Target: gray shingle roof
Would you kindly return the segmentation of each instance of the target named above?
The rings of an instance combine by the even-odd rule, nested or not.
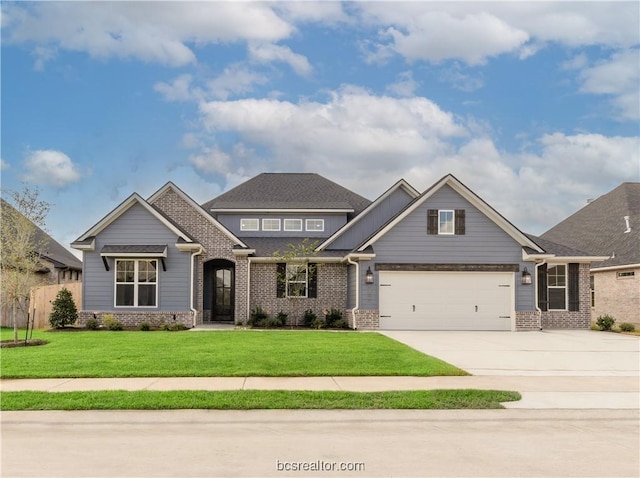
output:
[[[547,240],[540,237],[529,234],[526,234],[531,240],[544,249],[546,253],[553,254],[557,256],[572,257],[588,256],[592,254],[583,251]],[[529,253],[537,253],[534,250],[527,248]]]
[[[640,263],[640,183],[625,182],[613,190],[593,201],[543,234],[540,238],[581,250],[586,251],[594,255],[609,255],[614,256],[607,260],[591,266],[596,268]],[[629,232],[625,220],[628,215],[629,225]]]
[[[283,237],[250,237],[246,238],[242,238],[249,247],[256,250],[255,257],[273,257],[274,253],[287,254],[290,244],[295,246],[301,243],[304,238],[298,237],[291,238]],[[330,251],[322,251],[315,256],[319,257],[342,257],[350,251],[338,250],[332,250]],[[318,245],[325,241],[327,238],[314,238],[309,240],[309,245],[315,244]]]
[[[44,244],[45,250],[41,254],[54,263],[55,267],[64,268],[70,268],[76,270],[82,270],[82,263],[77,257],[40,228],[34,225],[36,228],[36,242]],[[10,208],[17,212],[13,206],[3,199],[2,198],[1,203],[2,208]]]
[[[224,193],[202,205],[207,211],[225,209],[346,209],[355,211],[349,217],[357,215],[369,205],[371,201],[315,173],[263,173]]]

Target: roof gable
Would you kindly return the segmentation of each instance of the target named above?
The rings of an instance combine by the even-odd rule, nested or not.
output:
[[[640,263],[640,195],[640,183],[625,182],[608,193],[604,194],[544,233],[541,238],[594,254],[611,256],[609,259],[598,264],[594,264],[594,268],[603,267],[609,267]]]
[[[203,208],[210,212],[218,212],[234,210],[249,210],[253,211],[268,210],[334,210],[347,213],[356,216],[370,204],[369,200],[315,173],[263,173],[203,204]]]
[[[538,252],[543,252],[542,248],[528,237],[494,209],[451,174],[449,174],[436,183],[428,189],[420,196],[375,233],[358,247],[356,251],[363,251],[371,246],[393,228],[397,224],[423,204],[426,200],[432,196],[444,186],[449,186],[475,207],[488,218],[523,247],[527,247]]]

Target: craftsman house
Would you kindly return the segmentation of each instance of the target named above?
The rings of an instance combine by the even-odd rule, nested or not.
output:
[[[180,322],[190,327],[217,321],[246,323],[252,310],[259,307],[274,315],[281,311],[291,314],[292,301],[304,302],[297,310],[311,309],[318,315],[329,309],[339,309],[352,328],[367,329],[460,330],[529,330],[543,327],[586,328],[590,325],[589,263],[603,259],[523,233],[451,174],[444,177],[421,194],[401,179],[373,202],[317,174],[264,173],[200,206],[170,181],[146,200],[134,193],[71,245],[84,255],[82,323],[90,317],[112,314],[125,324]],[[306,240],[314,246],[305,257],[282,259],[282,252]]]

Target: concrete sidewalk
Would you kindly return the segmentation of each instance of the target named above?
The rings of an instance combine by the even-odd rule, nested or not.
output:
[[[522,401],[504,404],[508,408],[551,409],[567,408],[578,409],[640,409],[639,377],[611,377],[507,376],[411,377],[402,376],[384,377],[350,377],[340,376],[336,377],[182,377],[102,378],[40,379],[0,380],[0,391],[6,392],[27,390],[53,392],[112,390],[148,390],[152,391],[175,390],[300,390],[323,391],[329,390],[362,392],[373,391],[454,389],[479,389],[512,390],[522,393]]]

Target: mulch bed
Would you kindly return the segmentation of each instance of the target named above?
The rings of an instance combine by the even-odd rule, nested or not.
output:
[[[48,341],[39,339],[31,339],[26,341],[23,339],[19,339],[17,343],[13,340],[6,340],[0,341],[0,348],[9,348],[31,346],[35,346],[44,345],[48,343]]]

